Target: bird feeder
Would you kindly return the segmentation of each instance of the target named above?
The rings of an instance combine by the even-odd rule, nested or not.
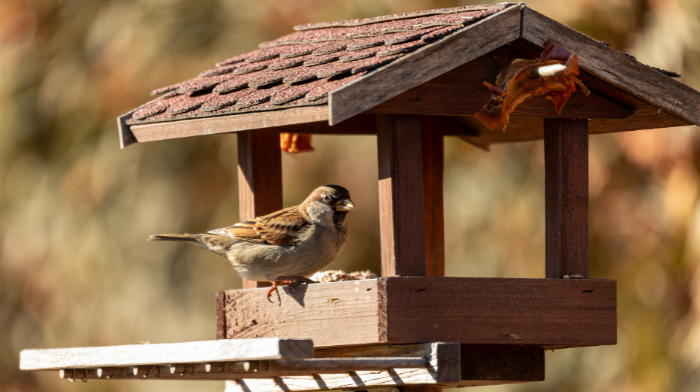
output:
[[[425,11],[372,18],[297,26],[292,34],[261,44],[258,50],[222,61],[196,78],[154,91],[162,96],[118,118],[121,145],[220,133],[237,134],[240,216],[241,221],[282,209],[280,134],[377,135],[382,275],[380,279],[304,285],[280,293],[277,304],[268,304],[261,283],[245,282],[243,290],[230,290],[216,294],[216,342],[193,342],[191,351],[161,346],[163,355],[154,357],[132,352],[143,347],[90,349],[115,360],[101,361],[82,352],[26,351],[22,359],[23,370],[61,369],[66,378],[124,378],[227,379],[227,392],[315,391],[332,389],[415,388],[422,390],[544,380],[544,350],[617,344],[616,280],[589,279],[588,200],[588,135],[700,124],[700,93],[673,79],[677,74],[642,64],[632,57],[571,29],[518,2]],[[444,277],[443,137],[455,136],[486,150],[492,144],[545,139],[546,252],[542,279]],[[591,93],[573,92],[559,115],[542,95],[522,102],[510,115],[507,131],[487,129],[475,116],[493,95],[482,83],[493,83],[499,72],[517,59],[537,59],[548,40],[578,55],[579,79]],[[239,347],[248,343],[279,347],[278,336],[297,342],[313,341],[313,350],[287,355],[262,355]],[[223,353],[222,342],[240,342],[235,355],[204,355],[209,350]],[[562,67],[539,70],[545,77]]]

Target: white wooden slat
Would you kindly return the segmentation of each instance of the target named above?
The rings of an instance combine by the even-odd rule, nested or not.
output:
[[[185,363],[195,363],[258,360],[271,360],[287,358],[304,358],[313,357],[314,353],[313,342],[309,339],[259,338],[255,339],[225,339],[208,341],[162,344],[153,344],[55,349],[27,349],[20,352],[20,370],[53,370],[71,368],[90,368]]]

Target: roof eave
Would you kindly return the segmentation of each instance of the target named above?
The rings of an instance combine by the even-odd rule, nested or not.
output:
[[[122,148],[136,142],[147,142],[187,137],[236,132],[319,122],[328,122],[328,105],[319,105],[317,106],[303,106],[277,110],[253,112],[226,116],[218,116],[175,121],[138,124],[131,125],[127,127],[120,128],[120,137],[126,141],[125,133],[133,135],[133,142],[126,144],[122,144]],[[120,117],[120,123],[126,120]]]

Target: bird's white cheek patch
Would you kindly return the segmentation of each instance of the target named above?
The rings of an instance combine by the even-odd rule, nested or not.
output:
[[[309,204],[307,208],[307,212],[310,218],[317,223],[328,226],[332,226],[333,209],[329,206],[319,201],[316,201]]]

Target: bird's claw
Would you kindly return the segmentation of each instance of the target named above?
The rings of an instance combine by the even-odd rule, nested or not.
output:
[[[292,282],[284,280],[274,280],[273,283],[272,287],[268,290],[267,294],[267,298],[270,303],[274,303],[271,299],[272,292],[275,291],[278,286],[290,285]]]
[[[274,303],[271,299],[272,292],[275,291],[278,286],[287,285],[291,294],[295,294],[292,288],[302,284],[306,284],[319,283],[317,282],[302,276],[297,276],[291,277],[281,276],[274,280],[272,287],[268,290],[267,294],[267,298],[269,302]]]

